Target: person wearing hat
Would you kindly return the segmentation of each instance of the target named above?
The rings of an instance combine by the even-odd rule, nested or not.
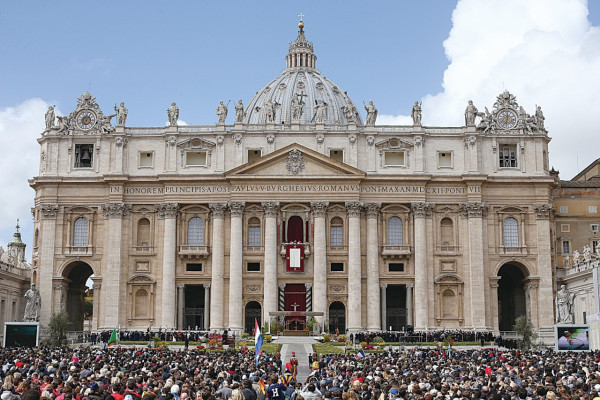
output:
[[[296,357],[295,352],[292,352],[292,356],[290,360],[291,368],[291,373],[294,378],[295,379],[296,379],[298,371],[298,367],[299,363],[298,359]]]

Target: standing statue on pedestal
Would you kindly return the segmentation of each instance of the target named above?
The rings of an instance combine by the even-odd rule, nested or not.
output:
[[[313,118],[314,122],[322,124],[326,122],[328,113],[327,106],[327,105],[322,99],[318,99],[316,104]]]
[[[238,123],[242,123],[244,114],[244,106],[242,101],[241,98],[235,106],[235,113],[236,117],[235,122]]]
[[[557,293],[557,323],[562,324],[570,324],[574,323],[574,312],[573,307],[575,294],[566,289],[565,285],[561,285],[560,289]]]
[[[216,114],[218,117],[218,124],[224,124],[228,113],[228,109],[227,105],[224,104],[221,100],[216,110]]]
[[[411,114],[413,121],[414,125],[421,125],[422,113],[421,104],[417,101],[415,101],[415,103],[412,109]]]
[[[473,101],[469,99],[465,112],[465,122],[466,126],[475,126],[475,119],[478,114],[478,109],[473,105]]]
[[[535,117],[535,121],[538,129],[540,130],[544,130],[545,128],[544,123],[545,119],[544,115],[540,106],[536,105]]]
[[[168,115],[169,126],[177,126],[178,116],[179,118],[179,108],[177,107],[175,102],[172,102],[170,107],[167,111]]]
[[[580,254],[578,250],[574,250],[573,255],[573,265],[577,265],[579,263],[580,259]]]
[[[41,299],[40,292],[36,288],[33,282],[30,289],[26,292],[24,296],[27,300],[24,315],[24,322],[35,322],[39,321],[41,306]]]
[[[591,249],[589,245],[585,245],[583,248],[583,253],[584,261],[587,262],[591,261]]]
[[[127,108],[124,106],[124,102],[121,102],[119,107],[118,108],[115,104],[114,109],[117,114],[117,119],[116,126],[119,127],[123,127],[127,124],[126,123],[128,112]]]
[[[46,130],[50,130],[50,129],[54,128],[55,117],[55,113],[54,110],[55,106],[53,105],[48,108],[48,109],[45,115],[45,122]]]
[[[304,103],[301,98],[299,100],[298,96],[294,96],[291,102],[292,118],[292,122],[299,122],[301,117],[303,113]]]
[[[377,108],[373,105],[373,100],[370,100],[368,105],[364,105],[364,107],[367,112],[366,123],[366,125],[375,125],[376,120],[377,118],[378,112]]]

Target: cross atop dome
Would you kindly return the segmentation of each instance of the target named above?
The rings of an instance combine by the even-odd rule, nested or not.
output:
[[[314,69],[316,68],[316,60],[317,58],[313,50],[313,44],[307,41],[304,34],[304,24],[303,20],[304,14],[301,13],[297,15],[300,18],[298,36],[294,42],[290,43],[288,55],[286,57],[286,68],[288,69],[300,67]]]

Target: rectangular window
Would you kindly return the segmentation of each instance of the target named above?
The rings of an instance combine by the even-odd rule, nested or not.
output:
[[[202,264],[200,263],[187,263],[186,266],[186,271],[189,272],[201,272],[202,270]]]
[[[561,224],[561,232],[570,232],[570,224]]]
[[[568,206],[560,206],[560,211],[558,211],[562,214],[567,214],[568,212]]]
[[[343,244],[343,227],[341,226],[331,226],[330,230],[331,230],[330,246],[342,246]]]
[[[329,157],[335,160],[340,162],[344,162],[343,155],[344,154],[343,150],[339,149],[331,149],[329,152]]]
[[[206,166],[207,156],[207,152],[205,151],[193,152],[195,151],[190,151],[185,153],[186,157],[186,166]]]
[[[91,168],[93,165],[93,154],[94,146],[91,144],[75,144],[75,159],[74,168]]]
[[[590,224],[590,231],[593,232],[600,232],[600,224]]]
[[[593,214],[597,213],[597,206],[589,206],[589,213],[593,213]]]
[[[452,168],[452,154],[453,153],[444,151],[445,152],[438,152],[438,167],[441,168]]]
[[[404,270],[404,263],[390,263],[388,264],[389,270],[389,272],[403,272]]]
[[[260,263],[258,262],[248,262],[247,265],[247,272],[260,272]]]
[[[597,250],[600,245],[600,241],[598,240],[593,240],[592,243],[592,252],[595,254],[597,254]]]
[[[335,262],[337,263],[332,263],[330,264],[331,272],[343,272],[344,270],[344,263],[339,263]]]
[[[139,167],[142,168],[152,168],[153,166],[153,152],[140,152],[139,155]]]
[[[562,254],[570,254],[570,241],[565,240],[563,241],[562,242]]]
[[[258,159],[262,156],[262,150],[258,149],[249,149],[247,153],[248,163],[249,163]]]
[[[499,158],[499,166],[502,168],[517,168],[517,153],[515,145],[504,145],[500,147]]]
[[[385,166],[405,166],[405,152],[403,151],[389,151],[384,153],[385,160]]]
[[[248,246],[260,246],[261,244],[261,235],[260,226],[249,226],[248,231]]]

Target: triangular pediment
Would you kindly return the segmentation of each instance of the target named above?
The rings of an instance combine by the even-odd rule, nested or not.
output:
[[[226,178],[247,177],[283,177],[300,178],[327,177],[362,178],[366,175],[363,171],[333,159],[315,151],[298,144],[292,144],[249,163],[235,168],[225,173]]]

